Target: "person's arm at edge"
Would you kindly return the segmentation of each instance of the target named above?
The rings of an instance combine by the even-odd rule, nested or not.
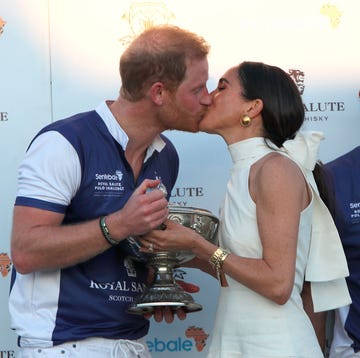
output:
[[[305,281],[303,287],[301,295],[304,309],[310,319],[315,331],[318,341],[323,352],[325,351],[326,345],[326,325],[327,311],[314,313],[313,303],[311,295],[311,287],[310,282]]]

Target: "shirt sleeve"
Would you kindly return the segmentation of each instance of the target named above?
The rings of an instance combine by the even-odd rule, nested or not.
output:
[[[64,212],[79,188],[81,177],[81,168],[79,158],[75,149],[61,134],[55,131],[49,131],[38,136],[31,144],[25,155],[25,156],[18,169],[18,180],[16,205],[24,205],[38,207],[44,209],[53,210],[57,207],[57,211]]]

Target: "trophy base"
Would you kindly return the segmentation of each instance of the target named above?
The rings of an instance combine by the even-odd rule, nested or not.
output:
[[[181,302],[149,302],[151,303],[147,303],[135,304],[128,309],[127,312],[133,314],[143,315],[148,313],[152,313],[154,312],[156,307],[169,307],[174,312],[179,309],[181,308],[186,313],[196,312],[202,310],[202,306],[200,304],[194,303],[188,303],[188,304]]]
[[[185,313],[196,312],[202,310],[202,306],[194,301],[191,295],[185,292],[181,287],[175,283],[172,285],[154,285],[150,287],[140,296],[137,299],[130,307],[127,311],[129,313],[142,315],[148,313],[153,313],[156,307],[169,307],[173,312],[181,308]]]

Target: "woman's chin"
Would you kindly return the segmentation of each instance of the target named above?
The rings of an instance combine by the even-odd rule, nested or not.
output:
[[[199,131],[202,132],[208,133],[212,133],[211,128],[210,129],[205,120],[204,119],[199,122]]]
[[[206,126],[202,126],[200,123],[199,130],[201,132],[202,132],[210,134],[216,134],[216,133],[213,129]]]

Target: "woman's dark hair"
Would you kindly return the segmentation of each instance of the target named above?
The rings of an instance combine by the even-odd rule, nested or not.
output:
[[[289,75],[278,67],[258,62],[242,62],[238,68],[238,74],[243,90],[242,96],[248,100],[261,99],[263,102],[263,108],[262,112],[263,126],[265,131],[264,136],[280,148],[287,139],[293,139],[304,122],[304,108],[301,96],[296,85]]]
[[[302,126],[304,121],[305,113],[304,107],[300,93],[295,83],[287,73],[278,67],[269,65],[259,62],[250,62],[246,61],[241,63],[238,67],[238,76],[242,89],[242,96],[247,100],[261,99],[263,103],[262,116],[264,132],[264,137],[280,148],[287,139],[294,139],[298,131]],[[331,211],[332,206],[332,198],[326,184],[326,175],[321,162],[318,162],[313,172],[319,191],[321,197]]]

